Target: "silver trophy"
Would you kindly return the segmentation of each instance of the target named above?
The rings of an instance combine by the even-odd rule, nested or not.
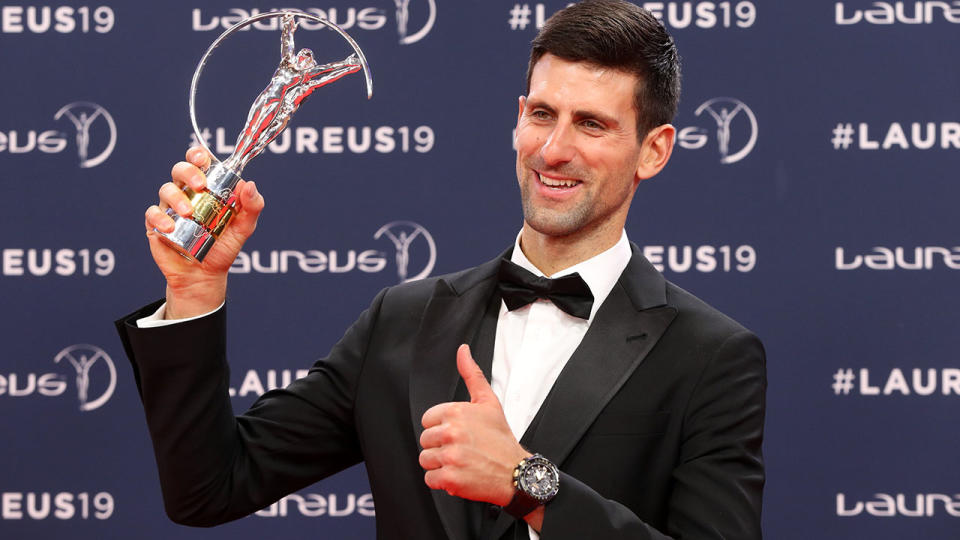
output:
[[[281,61],[269,83],[252,104],[245,124],[238,137],[234,152],[227,159],[213,163],[206,174],[206,191],[198,192],[183,188],[193,207],[192,217],[184,218],[171,209],[166,212],[175,222],[175,229],[169,233],[158,232],[163,240],[186,258],[201,263],[234,214],[236,202],[235,188],[240,179],[243,168],[285,129],[290,117],[313,91],[352,73],[364,70],[368,98],[372,96],[372,80],[365,56],[354,40],[339,27],[323,18],[295,10],[285,10],[259,14],[245,19],[228,29],[213,42],[199,62],[192,80],[189,99],[190,115],[197,141],[213,156],[200,132],[195,113],[195,98],[199,77],[212,51],[229,35],[261,19],[281,17]],[[316,62],[311,49],[303,48],[297,51],[293,42],[298,18],[304,18],[324,24],[348,41],[355,53],[340,61],[321,65]]]

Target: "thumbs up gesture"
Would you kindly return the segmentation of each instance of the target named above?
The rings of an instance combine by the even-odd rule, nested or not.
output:
[[[426,411],[422,418],[423,432],[419,441],[423,448],[418,462],[426,470],[425,482],[431,489],[442,489],[455,496],[502,505],[508,504],[513,496],[512,474],[516,465],[531,454],[522,448],[510,429],[499,401],[479,367],[473,359],[468,345],[464,344],[457,351],[457,367],[470,395],[470,402],[451,402],[438,404]]]

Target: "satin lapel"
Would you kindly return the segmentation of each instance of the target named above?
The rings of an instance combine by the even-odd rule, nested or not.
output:
[[[562,468],[564,461],[602,410],[647,356],[676,315],[676,309],[665,305],[665,280],[633,246],[634,255],[620,280],[603,303],[583,340],[567,363],[521,441],[525,448],[542,454]],[[489,538],[500,538],[514,520],[509,515],[501,514]]]
[[[540,410],[522,439],[524,445],[561,464],[598,415],[650,352],[676,315],[676,310],[666,304],[664,279],[633,245],[634,255],[617,284],[602,305],[584,338],[563,369]]]
[[[606,405],[642,362],[676,315],[675,309],[668,307],[653,308],[639,313],[633,310],[625,294],[611,293],[585,337],[564,368],[538,414],[539,418],[532,422],[533,429],[525,433],[521,443],[532,450],[543,454],[556,463],[561,464]]]
[[[484,313],[496,282],[495,278],[496,260],[470,271],[454,276],[447,280],[438,280],[432,297],[425,311],[416,340],[409,381],[411,418],[414,429],[413,435],[418,446],[423,428],[421,422],[422,415],[432,406],[453,400],[459,377],[456,367],[456,351],[460,344],[470,342]],[[432,495],[440,517],[449,538],[455,540],[467,538],[466,523],[466,506],[461,498],[453,497],[442,491],[432,490]]]

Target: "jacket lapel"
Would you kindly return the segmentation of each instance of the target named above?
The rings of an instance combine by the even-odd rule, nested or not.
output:
[[[563,462],[602,410],[647,356],[676,315],[676,310],[666,305],[665,279],[640,253],[636,245],[632,244],[633,256],[617,284],[602,305],[583,340],[563,369],[554,385],[521,441],[523,447],[542,454],[562,468]],[[489,538],[499,538],[514,521],[509,515],[501,514]]]
[[[459,379],[456,367],[456,351],[460,344],[471,342],[496,286],[496,273],[500,257],[475,268],[437,281],[432,297],[427,306],[416,339],[409,382],[411,418],[417,446],[423,429],[421,419],[426,410],[439,403],[453,401]],[[431,493],[448,538],[458,540],[467,538],[467,518],[464,500],[433,489]]]

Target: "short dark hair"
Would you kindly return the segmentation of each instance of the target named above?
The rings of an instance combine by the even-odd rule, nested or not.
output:
[[[648,11],[623,0],[586,0],[561,10],[549,18],[532,43],[527,75],[527,92],[529,92],[533,69],[542,56],[548,53],[569,61],[584,62],[633,74],[638,78],[634,100],[637,116],[638,137],[642,141],[648,132],[657,126],[671,122],[676,114],[680,91],[680,60],[673,40],[660,21]]]

